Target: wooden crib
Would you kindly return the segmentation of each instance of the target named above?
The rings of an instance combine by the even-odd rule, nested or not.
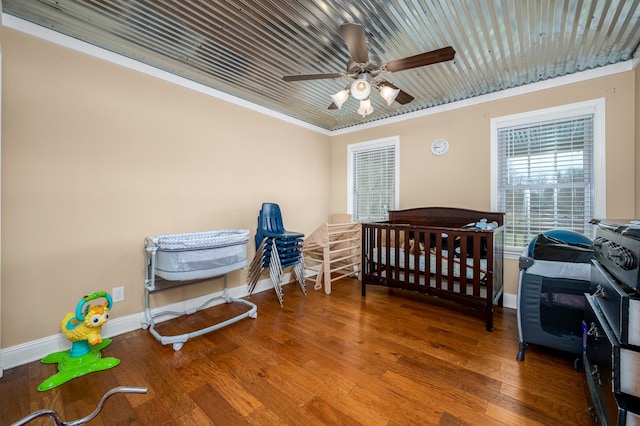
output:
[[[459,208],[424,207],[389,212],[389,221],[362,224],[362,295],[366,297],[366,285],[375,285],[413,291],[449,300],[484,311],[486,330],[492,331],[494,306],[503,306],[503,254],[504,238],[503,233],[504,213],[479,211]]]

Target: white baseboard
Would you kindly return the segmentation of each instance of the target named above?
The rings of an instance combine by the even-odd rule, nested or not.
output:
[[[6,348],[0,350],[0,371],[26,364],[44,358],[47,354],[70,349],[69,343],[62,333]],[[126,316],[112,319],[104,326],[101,334],[105,337],[112,337],[142,328],[144,317],[144,311]],[[182,312],[197,308],[213,297],[221,296],[223,292],[219,292],[153,309],[152,313],[163,311],[169,311]],[[503,303],[505,308],[517,309],[517,295],[504,293]],[[229,296],[240,298],[248,296],[247,287],[243,285],[229,289]],[[254,293],[270,290],[274,287],[270,279],[266,278],[258,282]],[[167,314],[155,322],[160,322],[174,318]],[[290,274],[284,274],[283,283],[288,283],[291,278]],[[214,302],[210,306],[225,303],[221,298]]]
[[[516,294],[512,294],[504,293],[503,300],[503,307],[513,309],[517,309],[517,296]]]
[[[70,343],[62,333],[2,349],[0,349],[0,371],[26,364],[35,361],[40,360],[49,354],[70,349]],[[144,312],[111,319],[103,326],[101,336],[109,338],[142,328],[142,324],[145,317]],[[169,311],[182,312],[191,310],[200,306],[208,300],[222,295],[222,291],[152,309],[151,312]],[[229,289],[229,296],[237,298],[243,298],[248,296],[248,289],[246,284]],[[273,285],[270,279],[266,278],[258,282],[253,294],[272,289]],[[161,322],[171,319],[177,316],[164,315],[153,322]],[[226,303],[221,297],[219,300],[212,302],[210,306]],[[290,279],[290,274],[284,274],[282,283],[288,283]]]

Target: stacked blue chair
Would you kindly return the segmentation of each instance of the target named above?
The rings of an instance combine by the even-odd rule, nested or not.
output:
[[[293,267],[296,278],[304,294],[306,294],[306,286],[304,276],[304,261],[302,253],[302,246],[304,234],[296,232],[287,231],[284,226],[280,209],[277,203],[263,203],[258,218],[258,224],[255,238],[256,254],[249,268],[249,294],[252,294],[261,274],[265,269],[269,269],[270,275],[272,281],[281,306],[283,305],[282,290],[282,278],[284,268]]]

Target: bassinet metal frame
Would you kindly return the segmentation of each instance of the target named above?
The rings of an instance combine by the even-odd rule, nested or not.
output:
[[[154,243],[152,238],[145,238],[145,313],[142,323],[142,328],[148,329],[154,337],[164,345],[172,344],[174,350],[179,351],[185,342],[190,339],[216,330],[225,327],[248,317],[257,319],[257,306],[253,303],[243,299],[231,297],[227,285],[227,276],[230,271],[220,274],[187,281],[172,281],[161,278],[157,281],[156,274],[156,255],[158,248]],[[150,295],[156,292],[214,278],[224,278],[224,286],[222,294],[212,297],[198,307],[184,311],[171,311],[151,312],[150,303]],[[166,336],[159,333],[155,328],[156,324],[154,319],[163,316],[170,315],[175,318],[196,313],[209,307],[215,302],[222,299],[227,303],[237,302],[248,306],[250,310],[229,319],[195,331],[178,335]],[[239,265],[234,270],[240,269],[246,266],[246,260],[243,265]]]

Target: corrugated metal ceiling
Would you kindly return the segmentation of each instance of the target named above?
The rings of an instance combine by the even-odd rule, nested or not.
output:
[[[2,0],[3,12],[112,51],[328,130],[340,129],[631,59],[637,51],[640,41],[640,0],[547,0],[489,1],[477,0],[319,1],[186,0],[176,1],[113,0]],[[341,109],[328,109],[332,95],[353,81],[348,77],[290,82],[282,81],[283,75],[345,72],[350,56],[339,26],[345,22],[360,23],[365,27],[369,50],[386,62],[449,46],[457,52],[454,60],[387,74],[385,79],[416,98],[403,106],[396,102],[389,106],[375,93],[371,97],[375,112],[364,118],[357,114],[357,100],[349,99]]]

